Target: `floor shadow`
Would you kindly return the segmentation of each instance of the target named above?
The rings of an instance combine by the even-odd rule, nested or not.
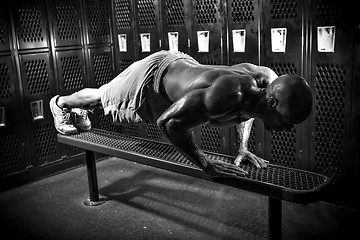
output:
[[[106,186],[99,189],[100,195],[104,196],[108,201],[117,201],[122,203],[161,217],[196,230],[218,238],[232,240],[239,239],[231,234],[226,232],[219,232],[216,226],[222,226],[225,228],[237,229],[240,233],[246,231],[263,238],[267,234],[266,227],[259,224],[250,224],[246,218],[247,216],[242,217],[233,212],[234,208],[227,205],[239,205],[240,201],[235,201],[232,199],[223,199],[224,195],[224,190],[226,195],[226,187],[222,186],[211,186],[205,181],[194,180],[186,175],[182,179],[180,174],[175,175],[147,170],[141,170],[133,175],[126,177],[121,176],[114,182]]]

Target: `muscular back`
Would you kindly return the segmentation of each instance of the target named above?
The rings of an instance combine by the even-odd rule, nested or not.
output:
[[[183,101],[187,104],[177,103],[176,114],[178,117],[183,112],[187,112],[188,116],[194,116],[191,125],[201,124],[206,122],[218,126],[239,123],[247,119],[246,112],[242,111],[244,105],[249,104],[253,95],[258,91],[257,82],[252,76],[245,72],[239,70],[235,71],[226,66],[210,66],[195,64],[180,60],[170,65],[163,79],[164,88],[168,96],[172,102]],[[177,110],[181,105],[180,111]]]
[[[195,89],[199,89],[206,88],[210,86],[220,79],[224,79],[224,76],[238,78],[239,84],[249,85],[245,87],[249,87],[252,85],[256,86],[258,83],[255,79],[255,71],[250,71],[243,67],[244,66],[236,65],[230,67],[224,66],[214,66],[194,64],[193,62],[189,62],[185,60],[178,60],[170,65],[166,73],[163,77],[163,81],[164,87],[170,99],[174,102],[176,101],[188,92]],[[256,76],[259,75],[257,71]],[[250,75],[253,78],[249,78]]]

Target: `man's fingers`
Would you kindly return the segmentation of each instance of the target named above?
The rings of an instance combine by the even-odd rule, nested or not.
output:
[[[236,166],[239,166],[243,160],[244,158],[244,156],[242,155],[238,155],[235,160],[234,163]]]
[[[243,169],[239,167],[235,166],[232,164],[227,164],[225,165],[224,165],[222,170],[226,175],[230,175],[229,174],[233,176],[243,176],[247,175],[247,171],[246,171]]]

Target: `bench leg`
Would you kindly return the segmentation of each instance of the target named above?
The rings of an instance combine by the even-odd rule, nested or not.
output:
[[[268,219],[269,235],[269,239],[274,240],[280,240],[282,237],[282,201],[279,199],[268,197]]]
[[[96,168],[95,153],[91,151],[85,150],[88,180],[89,190],[90,195],[89,199],[86,200],[82,203],[87,206],[96,206],[101,204],[105,202],[105,200],[100,198],[99,197],[98,188],[97,175]]]

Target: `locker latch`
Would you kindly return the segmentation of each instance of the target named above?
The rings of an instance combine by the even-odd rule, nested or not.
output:
[[[5,111],[5,107],[0,107],[0,127],[6,127],[6,120]]]
[[[32,117],[34,121],[44,119],[43,102],[43,100],[38,100],[30,103],[31,110],[32,114]]]

